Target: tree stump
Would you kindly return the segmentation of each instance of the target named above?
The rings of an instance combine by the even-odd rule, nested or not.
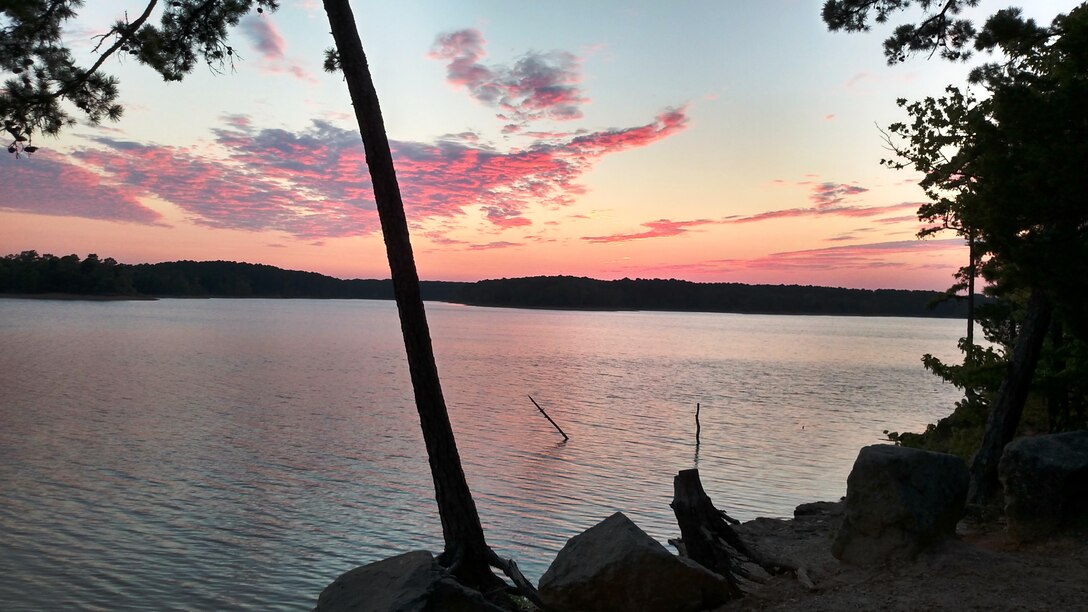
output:
[[[739,522],[716,508],[702,486],[698,469],[680,470],[674,480],[674,497],[670,505],[673,509],[681,532],[681,554],[726,578],[736,596],[742,595],[751,580],[759,580],[757,573],[748,568],[759,568],[751,553],[731,525]]]

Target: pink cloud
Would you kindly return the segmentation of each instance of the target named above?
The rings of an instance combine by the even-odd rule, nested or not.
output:
[[[580,149],[583,155],[597,157],[619,150],[642,147],[685,129],[688,123],[685,107],[667,110],[656,117],[654,122],[640,127],[592,133],[575,137],[570,143],[572,148]]]
[[[586,134],[589,131],[582,129],[571,132],[545,131],[531,130],[533,131],[523,131],[521,135],[538,140],[563,140],[568,139],[574,136]]]
[[[727,278],[745,282],[767,282],[815,284],[839,284],[846,286],[921,288],[930,289],[944,286],[961,255],[966,257],[966,245],[962,239],[941,240],[910,240],[781,252],[753,258],[706,260],[646,267],[617,268],[609,272],[617,277],[629,275],[633,273],[659,275],[663,277],[701,277],[718,281]]]
[[[942,239],[940,240],[910,240],[840,246],[796,251],[776,252],[760,258],[718,260],[707,263],[731,269],[792,270],[853,269],[883,267],[918,267],[917,264],[908,263],[901,260],[893,260],[888,257],[939,250],[960,249],[965,248],[965,242],[961,239]]]
[[[841,203],[848,197],[861,194],[868,191],[868,189],[857,185],[839,184],[831,182],[825,182],[814,186],[811,191],[813,192],[809,199],[818,207],[826,207]]]
[[[825,241],[832,242],[843,242],[861,239],[861,234],[871,233],[877,230],[877,228],[870,226],[865,226],[852,229],[848,232],[832,237],[824,239]]]
[[[636,233],[584,237],[581,239],[594,243],[602,243],[621,242],[652,238],[676,236],[688,232],[689,228],[714,223],[714,221],[703,219],[688,221],[672,221],[665,219],[643,223],[642,226],[649,228],[647,231]]]
[[[17,160],[10,155],[0,162],[4,167],[4,188],[0,193],[0,209],[15,212],[109,220],[132,223],[162,225],[161,215],[140,203],[135,195],[122,187],[105,181],[99,175],[74,165],[51,151],[41,150],[30,158]]]
[[[488,250],[506,248],[523,246],[524,244],[505,241],[495,241],[490,243],[473,244],[469,246],[469,250]]]
[[[289,59],[286,55],[286,42],[276,27],[274,22],[265,15],[259,15],[252,13],[242,19],[239,25],[242,32],[251,42],[261,56],[260,68],[263,72],[273,74],[287,74],[304,81],[311,83],[316,83],[317,79],[297,62]]]
[[[243,19],[240,24],[240,30],[253,44],[266,60],[273,61],[283,59],[285,54],[286,43],[271,20],[255,14],[250,14]]]
[[[228,125],[235,128],[242,129],[248,128],[252,125],[252,121],[250,117],[244,115],[231,114],[222,116],[222,121]]]
[[[466,244],[466,242],[462,240],[453,239],[446,236],[443,233],[435,231],[431,231],[424,234],[430,242],[438,245],[449,246]]]
[[[745,216],[734,216],[724,219],[724,222],[736,224],[758,222],[777,219],[802,217],[823,216],[827,215],[852,217],[857,218],[866,217],[903,210],[907,208],[916,208],[917,204],[907,203],[893,205],[864,207],[849,206],[812,207],[776,210]]]
[[[816,182],[817,176],[809,174],[804,177],[811,180],[796,181],[793,185],[810,186],[810,193],[808,197],[813,206],[774,210],[750,215],[732,215],[724,218],[723,222],[736,224],[757,222],[778,219],[829,215],[862,218],[910,209],[915,209],[920,205],[915,202],[906,202],[897,204],[880,206],[859,206],[847,203],[849,199],[870,191],[866,188],[855,184],[838,183],[828,181]],[[787,181],[780,179],[773,179],[771,185],[777,187],[788,185]]]
[[[906,222],[918,221],[917,215],[905,215],[903,216],[886,217],[874,220],[875,222],[885,224],[896,224]],[[917,209],[920,204],[915,203],[910,206]]]
[[[910,202],[884,206],[872,206],[866,207],[843,205],[831,205],[842,201],[845,196],[864,192],[868,189],[854,185],[843,185],[831,183],[822,183],[813,187],[813,195],[809,197],[818,205],[811,207],[768,211],[751,215],[730,215],[717,220],[702,219],[689,221],[672,221],[665,219],[643,223],[642,226],[650,229],[642,232],[583,237],[584,240],[594,243],[618,242],[679,235],[688,231],[690,227],[714,224],[741,224],[788,218],[823,216],[827,215],[863,218],[910,208],[917,208],[918,204]],[[842,241],[856,239],[852,233],[827,239],[833,241]],[[869,231],[867,227],[853,232]]]
[[[874,78],[872,74],[865,72],[859,72],[852,76],[846,83],[846,87],[849,89],[855,89]]]
[[[582,116],[580,105],[588,101],[578,86],[581,80],[579,58],[566,51],[530,52],[518,59],[512,67],[500,65],[487,66],[479,62],[485,55],[486,41],[478,30],[466,29],[438,36],[428,56],[447,62],[447,80],[454,85],[465,87],[473,98],[482,103],[499,110],[498,117],[509,122],[503,132],[514,132],[529,122],[543,119],[564,120],[578,119]]]
[[[520,215],[520,210],[516,209],[511,210],[496,206],[484,206],[487,220],[503,229],[526,226],[533,224],[532,221]]]
[[[229,116],[215,133],[216,158],[205,157],[193,149],[127,142],[104,136],[95,139],[99,146],[76,151],[71,162],[58,157],[56,175],[77,168],[87,180],[109,185],[113,205],[89,207],[78,203],[98,187],[88,186],[73,191],[59,188],[49,201],[28,198],[21,206],[30,212],[49,213],[49,208],[82,211],[81,216],[149,220],[150,209],[117,206],[143,196],[156,196],[182,209],[193,222],[213,227],[257,231],[279,231],[309,240],[371,233],[378,229],[370,181],[358,133],[316,120],[307,130],[256,129],[246,117]],[[413,223],[451,219],[482,211],[483,218],[500,230],[530,225],[526,212],[532,206],[560,207],[568,205],[586,189],[577,182],[601,157],[654,143],[685,128],[687,118],[682,110],[668,110],[646,125],[588,133],[563,141],[538,142],[527,148],[502,152],[475,143],[444,140],[433,143],[391,141],[404,201]]]

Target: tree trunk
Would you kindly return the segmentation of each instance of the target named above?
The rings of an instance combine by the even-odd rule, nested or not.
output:
[[[971,480],[968,498],[970,503],[983,505],[989,503],[997,490],[998,480],[997,468],[1003,449],[1014,436],[1022,414],[1049,325],[1051,314],[1051,305],[1040,289],[1032,289],[1026,318],[1018,335],[1006,375],[999,389],[996,401],[989,415],[981,446],[973,458],[970,468]]]
[[[973,366],[975,353],[974,340],[975,310],[975,280],[977,272],[977,262],[975,252],[975,238],[973,229],[969,234],[969,264],[968,293],[967,297],[968,301],[967,333],[966,337],[967,347],[966,362]]]
[[[496,581],[504,585],[488,568],[493,554],[487,546],[477,510],[464,474],[440,385],[402,200],[376,92],[348,0],[323,0],[361,133],[390,266],[391,275],[420,423],[428,456],[446,548],[441,559],[464,584],[481,589],[497,588]]]
[[[682,555],[725,578],[729,582],[733,597],[739,597],[742,593],[742,586],[753,576],[742,567],[746,564],[755,563],[753,556],[729,523],[734,521],[715,507],[702,486],[698,469],[680,470],[674,478],[674,497],[670,505],[674,511],[681,533]]]
[[[1051,326],[1050,336],[1053,353],[1053,360],[1050,367],[1055,376],[1051,387],[1048,391],[1047,406],[1050,433],[1056,433],[1070,428],[1070,401],[1068,380],[1065,374],[1067,363],[1063,353],[1065,335],[1061,321],[1055,318]]]

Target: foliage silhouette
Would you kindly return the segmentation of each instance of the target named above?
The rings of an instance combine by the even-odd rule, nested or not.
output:
[[[882,163],[895,168],[912,167],[926,174],[920,184],[931,200],[919,209],[919,218],[935,225],[921,232],[923,236],[945,230],[955,231],[972,242],[971,264],[960,273],[952,292],[971,286],[979,260],[981,274],[989,282],[986,292],[1004,305],[979,318],[989,339],[999,343],[1000,355],[980,350],[970,339],[961,344],[967,358],[962,367],[948,366],[927,355],[924,363],[937,374],[964,388],[967,396],[957,409],[960,415],[987,413],[987,423],[972,462],[971,502],[988,503],[997,491],[997,464],[1003,447],[1012,439],[1032,390],[1045,394],[1053,430],[1083,424],[1085,397],[1081,381],[1088,375],[1082,358],[1088,337],[1088,306],[1081,296],[1088,245],[1088,212],[1083,199],[1088,187],[1084,161],[1088,156],[1088,21],[1088,7],[1083,3],[1043,28],[1013,7],[993,13],[978,31],[969,20],[953,17],[964,7],[978,4],[977,0],[920,0],[917,4],[926,12],[921,23],[901,25],[884,43],[889,64],[902,61],[915,51],[939,52],[945,59],[967,59],[971,49],[996,52],[1001,61],[985,63],[971,70],[968,80],[986,91],[982,98],[951,85],[943,96],[910,103],[900,100],[912,121],[889,125],[888,140],[896,155]],[[909,0],[830,0],[824,7],[824,19],[831,30],[868,30],[870,17],[882,24],[892,13],[915,4]],[[1004,375],[995,389],[990,372],[1003,363]]]

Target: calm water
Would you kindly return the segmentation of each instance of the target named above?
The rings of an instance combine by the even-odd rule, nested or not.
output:
[[[327,582],[356,565],[410,549],[441,550],[441,535],[393,303],[364,301],[168,300],[153,302],[61,302],[0,299],[0,609],[308,609]],[[949,320],[503,310],[430,303],[428,310],[445,393],[465,466],[490,542],[503,556],[513,556],[532,579],[538,579],[566,539],[619,509],[660,541],[678,535],[669,506],[673,474],[696,463],[714,503],[739,519],[789,515],[797,503],[839,497],[859,446],[879,441],[883,430],[914,430],[948,413],[958,394],[921,369],[919,356],[926,352],[952,358],[963,323]],[[566,444],[527,399],[531,393],[572,437]],[[702,445],[694,446],[695,402],[702,404]]]

